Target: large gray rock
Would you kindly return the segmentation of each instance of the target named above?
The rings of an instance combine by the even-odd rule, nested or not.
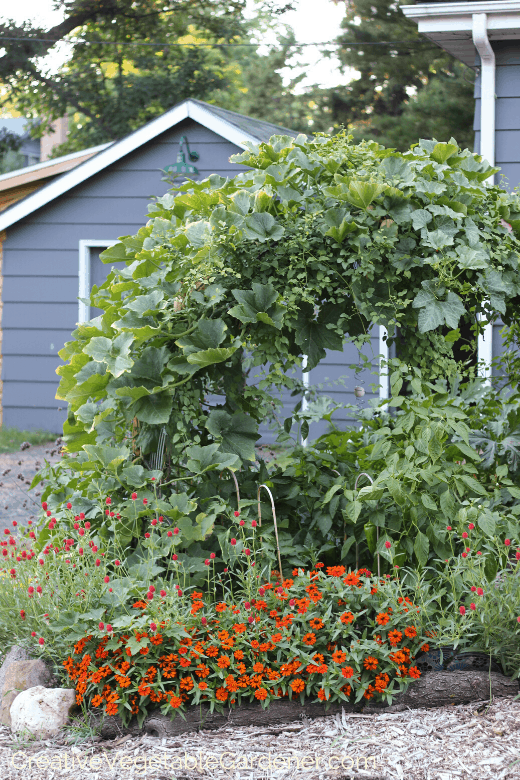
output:
[[[0,660],[2,660],[0,671],[0,693],[3,689],[5,676],[8,669],[14,662],[31,660],[33,657],[31,651],[19,646],[14,645],[5,656],[0,656]]]
[[[45,739],[56,735],[64,725],[68,722],[70,714],[76,709],[76,699],[74,690],[61,688],[46,688],[42,686],[37,686],[26,690],[18,695],[11,706],[11,729],[14,733],[29,732],[39,739]]]
[[[48,667],[41,659],[33,660],[16,661],[10,664],[5,674],[3,686],[1,693],[0,712],[0,724],[11,726],[10,708],[13,702],[22,691],[39,686],[47,688],[52,688],[56,685],[56,681],[51,671]]]

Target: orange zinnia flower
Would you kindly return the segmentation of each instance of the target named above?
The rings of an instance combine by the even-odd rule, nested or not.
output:
[[[385,625],[389,622],[390,618],[390,617],[388,613],[379,613],[376,617],[376,622],[380,625]]]
[[[342,669],[342,676],[347,679],[353,677],[354,671],[352,667],[348,666]]]
[[[369,656],[365,658],[363,663],[366,669],[373,670],[376,668],[378,664],[378,660],[373,657]]]
[[[349,573],[343,580],[343,584],[351,586],[356,586],[360,584],[360,577],[353,573]]]
[[[337,650],[332,654],[332,660],[336,663],[340,664],[344,662],[346,658],[346,652],[345,652]]]
[[[221,701],[225,701],[228,697],[228,691],[223,687],[219,687],[216,692],[216,696],[217,700]]]
[[[390,645],[395,647],[401,641],[403,636],[402,632],[399,631],[395,629],[391,631],[390,631],[388,636]]]
[[[219,668],[225,669],[225,668],[229,667],[231,662],[229,657],[225,655],[221,655],[218,660],[217,664],[218,664]]]
[[[352,612],[346,612],[341,615],[340,620],[342,623],[346,625],[354,621],[354,616]]]
[[[310,620],[310,625],[313,629],[318,630],[322,628],[324,624],[323,623],[321,619],[317,618],[314,618]]]
[[[233,626],[233,630],[238,634],[244,633],[246,630],[246,625],[242,623],[240,624],[234,624]]]
[[[295,693],[298,693],[303,691],[305,687],[305,683],[304,682],[301,678],[297,678],[290,683],[290,686]]]
[[[255,698],[261,701],[265,700],[266,699],[268,695],[268,691],[267,690],[262,688],[258,688],[255,692]]]
[[[329,696],[330,695],[327,695],[324,689],[320,689],[320,690],[318,693],[318,698],[323,701],[328,700]]]
[[[339,565],[337,566],[329,567],[328,566],[326,571],[329,576],[339,577],[343,575],[344,574],[346,570],[344,566]]]
[[[199,689],[203,691],[207,690],[208,686],[208,683],[202,680],[198,685]]]
[[[417,679],[421,676],[421,671],[415,666],[409,668],[408,672],[411,677]]]
[[[215,608],[218,613],[223,612],[227,609],[227,605],[224,603],[218,603]]]
[[[413,638],[417,636],[417,631],[415,627],[413,626],[409,626],[411,627],[406,627],[404,632],[407,638]]]
[[[316,637],[314,633],[307,633],[303,638],[302,640],[304,644],[311,646],[316,642]]]

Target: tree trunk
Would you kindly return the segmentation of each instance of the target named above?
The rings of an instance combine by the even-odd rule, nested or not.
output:
[[[346,713],[358,712],[373,713],[410,709],[429,708],[487,700],[490,695],[490,685],[493,697],[512,697],[518,695],[518,683],[500,674],[469,670],[450,672],[430,672],[411,684],[405,692],[396,696],[390,708],[383,703],[373,704],[363,701],[357,704],[334,703],[327,709],[324,703],[306,703],[302,705],[298,702],[285,699],[273,701],[267,709],[263,709],[258,702],[245,703],[232,710],[226,709],[224,713],[210,712],[207,705],[189,708],[182,717],[178,712],[173,720],[158,710],[151,711],[140,728],[134,720],[127,727],[123,726],[118,716],[107,717],[100,728],[103,739],[113,739],[124,734],[138,735],[144,733],[161,738],[178,736],[193,731],[215,729],[230,725],[241,726],[269,726],[288,723],[305,717],[311,719],[335,714],[344,709]]]

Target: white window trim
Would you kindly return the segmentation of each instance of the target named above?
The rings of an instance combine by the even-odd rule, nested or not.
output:
[[[478,337],[477,358],[479,363],[483,362],[479,370],[480,376],[486,379],[486,384],[490,384],[492,373],[493,345],[492,341],[493,337],[493,325],[491,322],[484,327],[484,331]]]
[[[91,249],[96,248],[107,248],[117,243],[117,239],[87,239],[79,241],[79,270],[78,274],[79,280],[79,298],[88,299],[90,296],[91,283],[90,285],[91,267]],[[79,299],[78,316],[78,324],[90,321],[90,306]]]
[[[387,340],[388,334],[387,329],[383,326],[379,326],[379,395],[380,401],[384,401],[390,397],[389,384],[388,365],[383,366],[383,363],[388,364],[389,356],[389,349]],[[382,376],[383,370],[386,371],[386,375]],[[386,411],[388,405],[385,405],[384,410]]]

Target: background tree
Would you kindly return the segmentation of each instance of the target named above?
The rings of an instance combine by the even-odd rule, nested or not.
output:
[[[356,140],[373,139],[384,145],[404,150],[421,137],[447,141],[453,135],[460,145],[473,148],[473,115],[474,109],[473,90],[474,74],[470,68],[460,63],[418,33],[416,24],[406,19],[395,0],[349,0],[346,4],[346,14],[342,25],[343,31],[339,37],[338,55],[344,68],[353,68],[361,74],[346,86],[329,91],[327,99],[334,123],[348,126]],[[398,42],[393,45],[382,44],[389,41]],[[351,45],[366,42],[368,46]]]
[[[42,134],[56,118],[68,113],[74,116],[67,142],[56,149],[55,154],[61,154],[122,137],[182,100],[190,97],[214,101],[229,108],[237,105],[245,87],[240,80],[241,64],[255,55],[255,47],[229,44],[250,44],[254,34],[271,19],[292,7],[273,0],[258,4],[256,17],[248,20],[244,14],[246,0],[126,0],[60,0],[57,4],[64,12],[64,21],[47,31],[27,23],[19,25],[9,21],[0,24],[0,35],[14,40],[4,41],[5,53],[0,59],[0,80],[5,87],[2,103],[11,103],[23,114],[40,118],[41,122],[35,132]],[[69,48],[65,63],[52,75],[43,57],[55,49],[57,43],[66,41]],[[207,47],[188,44],[209,43]],[[156,46],[158,42],[168,44],[163,47]]]

